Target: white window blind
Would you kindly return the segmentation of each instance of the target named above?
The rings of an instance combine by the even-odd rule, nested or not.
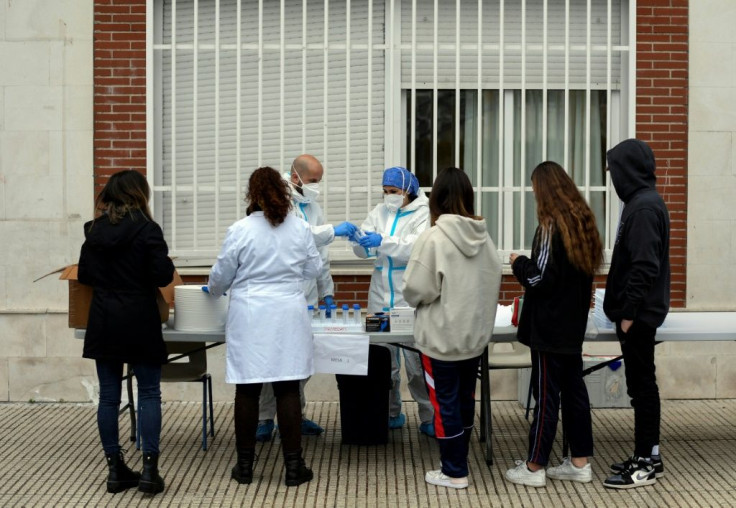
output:
[[[162,0],[157,6],[159,33],[154,47],[158,88],[159,148],[155,173],[155,214],[162,224],[173,254],[183,263],[211,262],[219,249],[226,228],[244,214],[243,198],[249,174],[256,168],[267,164],[281,171],[289,171],[292,160],[301,153],[311,153],[321,160],[325,168],[321,201],[327,222],[362,221],[371,207],[371,187],[378,183],[384,166],[384,97],[385,79],[384,12],[382,3],[349,2],[221,0]],[[335,243],[333,249],[339,258],[341,250],[348,257],[346,241]]]

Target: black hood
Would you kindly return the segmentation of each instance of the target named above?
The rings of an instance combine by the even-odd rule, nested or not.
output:
[[[632,196],[640,190],[656,188],[656,178],[655,173],[656,169],[655,158],[653,152],[647,143],[637,139],[628,139],[618,144],[607,152],[607,160],[612,182],[618,196],[624,203],[628,203]]]
[[[139,211],[134,211],[127,214],[118,222],[114,224],[111,223],[108,216],[104,215],[96,219],[85,224],[84,230],[87,243],[91,248],[100,250],[117,249],[125,245],[129,245],[132,241],[150,221],[144,214]]]

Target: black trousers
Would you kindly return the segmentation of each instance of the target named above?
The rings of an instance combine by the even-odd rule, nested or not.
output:
[[[654,353],[656,329],[635,320],[627,333],[623,333],[618,322],[616,326],[616,332],[619,339],[624,360],[628,395],[631,397],[634,410],[635,447],[634,454],[638,456],[649,457],[654,446],[659,444],[660,422],[660,400],[655,371]]]
[[[570,453],[572,457],[587,457],[593,455],[592,425],[589,398],[582,374],[583,364],[581,354],[562,354],[539,351],[532,348],[532,372],[531,376],[532,392],[536,402],[534,416],[529,435],[529,444],[528,461],[543,466],[547,465],[556,434],[559,410],[561,406],[564,431],[570,445]]]

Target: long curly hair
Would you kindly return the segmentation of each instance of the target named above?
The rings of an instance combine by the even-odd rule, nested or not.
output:
[[[263,211],[266,218],[271,225],[275,227],[283,223],[288,214],[291,207],[291,195],[288,184],[275,169],[268,167],[260,167],[254,171],[250,177],[246,199],[248,206],[246,212],[249,216],[253,211]]]
[[[533,171],[531,177],[537,204],[537,217],[541,226],[560,233],[568,256],[573,266],[585,274],[593,276],[603,261],[602,246],[594,215],[573,181],[561,166],[553,161],[541,162]]]
[[[152,215],[148,206],[150,194],[150,187],[145,177],[136,170],[124,170],[113,174],[95,200],[95,207],[98,213],[104,213],[112,224],[118,223],[125,215],[139,210],[147,220],[152,220]]]

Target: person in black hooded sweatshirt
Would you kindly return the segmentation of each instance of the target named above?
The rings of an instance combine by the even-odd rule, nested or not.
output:
[[[98,217],[84,225],[85,239],[79,259],[78,281],[93,287],[93,294],[84,342],[83,357],[95,359],[100,389],[97,417],[99,432],[108,466],[107,491],[113,493],[136,487],[143,492],[154,494],[164,490],[164,482],[158,472],[159,443],[161,426],[161,394],[160,389],[161,367],[167,358],[156,297],[158,287],[166,286],[173,280],[174,266],[168,255],[168,248],[161,229],[152,219],[148,204],[150,189],[144,176],[132,169],[113,174],[95,201]],[[130,470],[124,462],[118,439],[118,411],[120,406],[124,363],[131,364],[138,384],[139,419],[143,456],[143,474]]]
[[[669,309],[670,291],[670,267],[669,258],[670,222],[667,208],[656,188],[656,166],[653,151],[644,141],[629,138],[607,152],[608,168],[614,188],[624,205],[619,222],[605,293],[604,312],[615,325],[624,360],[628,394],[634,409],[635,451],[629,459],[611,465],[612,475],[604,481],[604,487],[624,489],[653,484],[664,472],[659,449],[660,401],[655,372],[654,350],[656,330],[664,321]]]

